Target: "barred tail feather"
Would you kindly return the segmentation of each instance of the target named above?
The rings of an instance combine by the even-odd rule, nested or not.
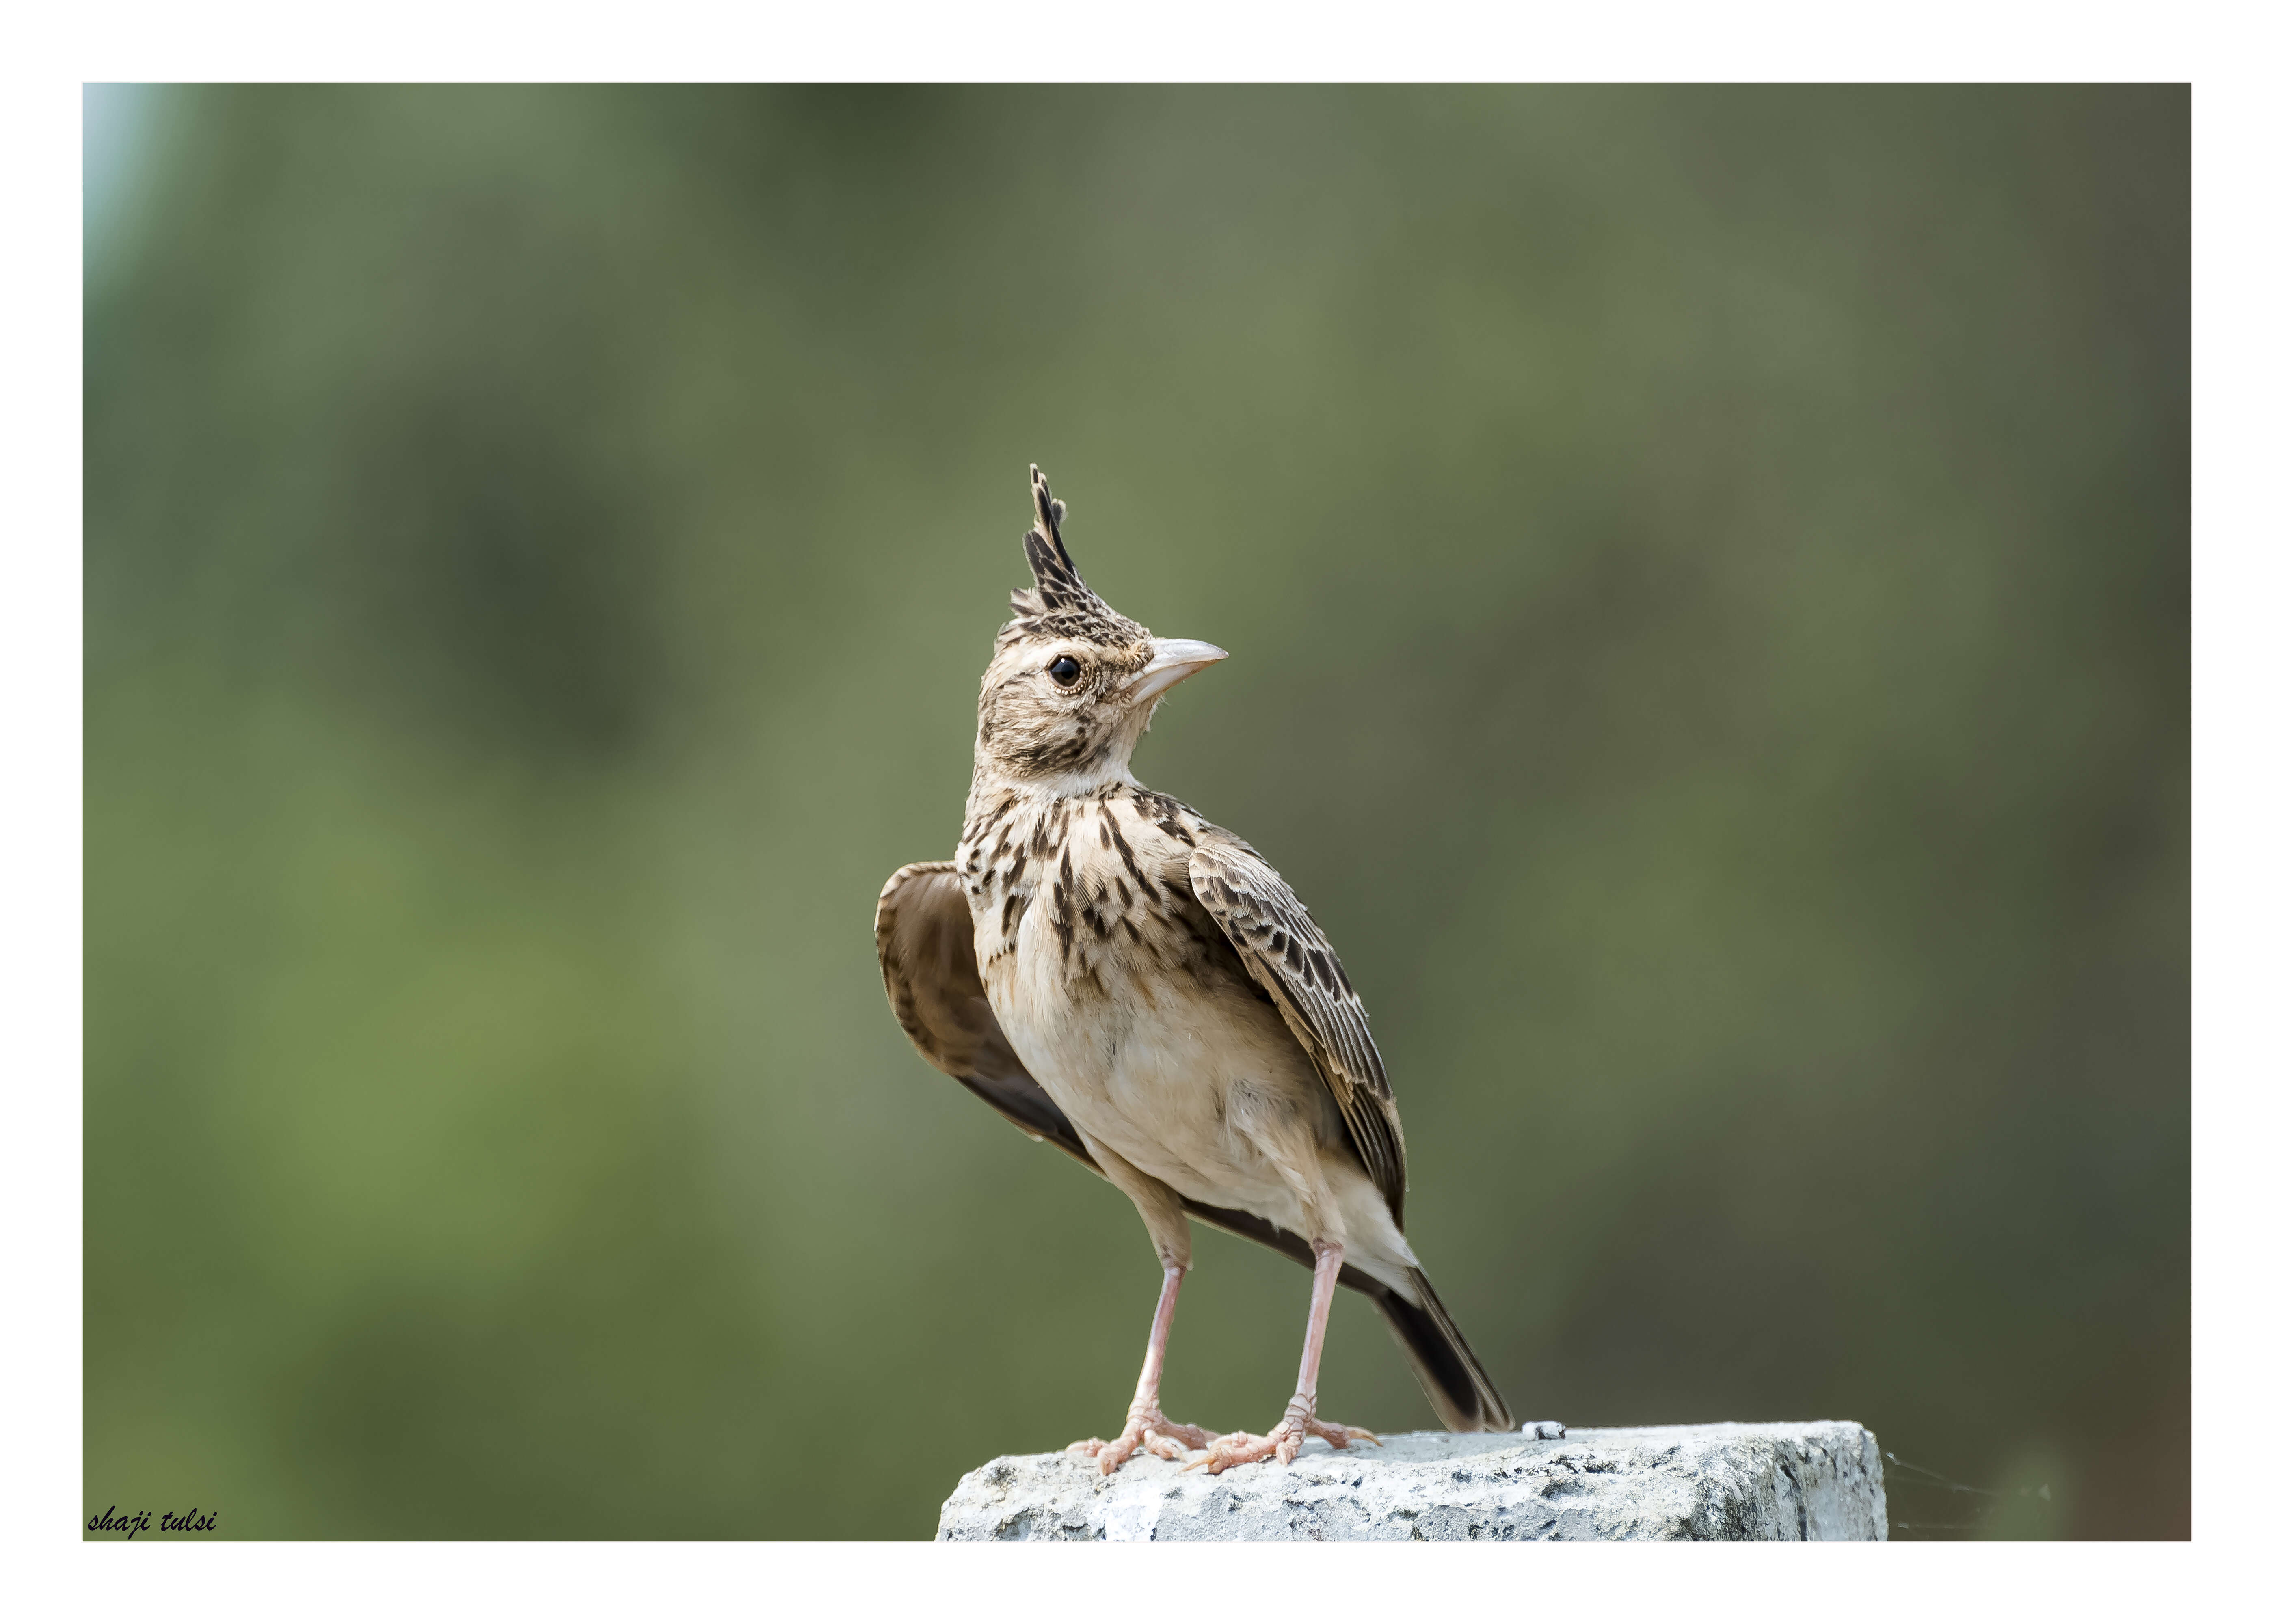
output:
[[[1393,1288],[1373,1297],[1443,1425],[1451,1432],[1510,1432],[1516,1425],[1503,1401],[1421,1269],[1409,1269],[1406,1279],[1417,1300],[1409,1302]]]

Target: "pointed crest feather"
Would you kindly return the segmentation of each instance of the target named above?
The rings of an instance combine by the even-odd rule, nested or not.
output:
[[[1065,502],[1052,498],[1047,479],[1038,466],[1030,464],[1030,483],[1035,523],[1023,537],[1023,546],[1034,579],[1034,586],[1016,590],[1010,595],[1014,617],[999,635],[1074,635],[1105,643],[1138,643],[1149,639],[1143,628],[1116,613],[1083,580],[1065,546],[1062,529],[1067,511]]]
[[[1098,601],[1081,578],[1066,549],[1061,530],[1065,513],[1065,504],[1051,498],[1046,477],[1036,465],[1030,464],[1030,479],[1036,525],[1023,537],[1024,547],[1035,584],[1032,596],[1043,613],[1088,606]]]

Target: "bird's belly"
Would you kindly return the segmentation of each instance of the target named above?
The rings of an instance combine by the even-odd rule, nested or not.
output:
[[[1285,1100],[1290,1109],[1304,1109],[1321,1085],[1276,1011],[1246,989],[1148,973],[1150,965],[1109,961],[1098,965],[1096,977],[1072,985],[1061,974],[1006,975],[990,985],[990,1000],[1016,1053],[1081,1134],[1193,1200],[1247,1210],[1299,1228],[1291,1192],[1255,1146],[1227,1124],[1228,1106],[1237,1090]]]

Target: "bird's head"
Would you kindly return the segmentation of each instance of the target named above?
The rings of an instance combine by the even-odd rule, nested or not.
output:
[[[1117,613],[1085,583],[1068,554],[1061,532],[1066,506],[1053,498],[1040,468],[1029,467],[1035,521],[1023,540],[1035,585],[1012,593],[1013,617],[1000,631],[980,692],[975,763],[981,774],[1076,793],[1128,776],[1128,760],[1163,693],[1183,679],[1227,657],[1224,650],[1206,643],[1156,638],[1145,628]]]

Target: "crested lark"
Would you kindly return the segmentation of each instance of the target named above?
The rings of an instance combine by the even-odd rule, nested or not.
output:
[[[1030,469],[1035,525],[1023,538],[1035,586],[1017,591],[981,686],[974,773],[955,861],[903,867],[885,887],[876,921],[880,959],[894,1013],[922,1054],[1024,1130],[1092,1167],[1135,1202],[1165,1274],[1134,1397],[1119,1436],[1073,1445],[1109,1474],[1140,1448],[1220,1470],[1272,1456],[1290,1464],[1310,1435],[1339,1448],[1373,1433],[1316,1418],[1317,1379],[1330,1298],[1338,1281],[1376,1303],[1445,1425],[1458,1431],[1509,1431],[1510,1415],[1427,1280],[1402,1231],[1406,1176],[1398,1112],[1363,1008],[1332,949],[1287,884],[1250,846],[1132,777],[1129,758],[1165,690],[1226,656],[1207,643],[1162,639],[1110,609],[1077,573],[1060,533],[1065,509]],[[1191,1265],[1189,1215],[1254,1239],[1314,1269],[1295,1395],[1269,1433],[1220,1435],[1166,1419],[1158,1399],[1166,1343],[1180,1285]]]

